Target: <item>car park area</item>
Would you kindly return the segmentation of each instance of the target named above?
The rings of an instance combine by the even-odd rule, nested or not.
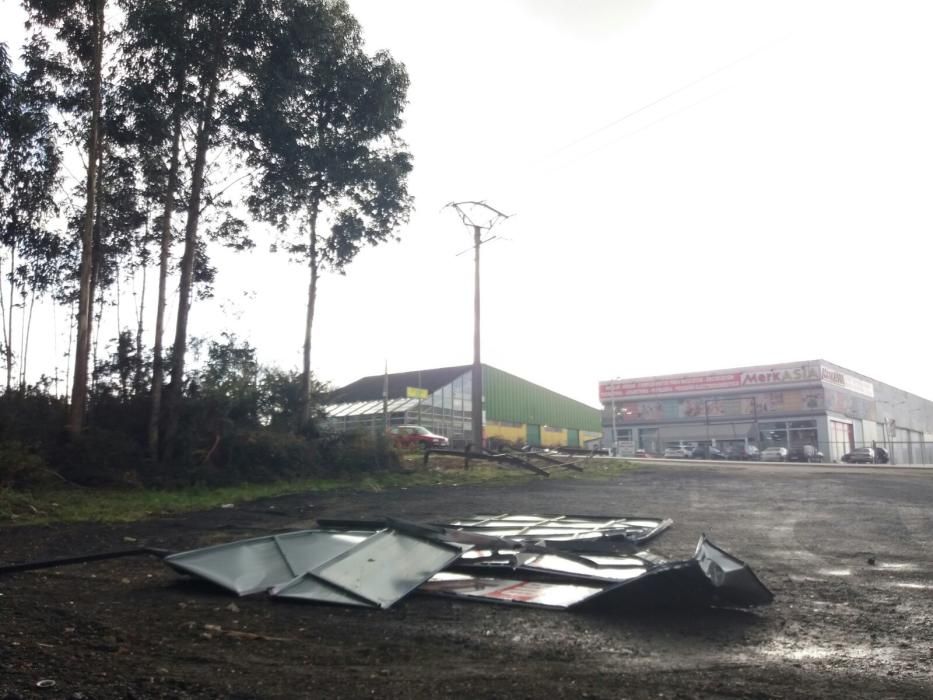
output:
[[[299,494],[186,515],[158,516],[134,524],[24,527],[0,530],[6,562],[139,545],[176,550],[307,528],[319,518],[407,517],[428,523],[455,513],[557,511],[580,514],[609,512],[670,517],[675,523],[652,548],[673,559],[691,555],[700,531],[743,558],[775,595],[772,605],[752,610],[659,610],[592,615],[470,603],[455,599],[410,596],[387,611],[275,602],[264,598],[235,599],[201,582],[183,579],[157,561],[137,557],[0,577],[5,643],[0,649],[0,696],[39,697],[38,681],[53,681],[56,697],[291,697],[295,696],[409,698],[468,697],[741,697],[928,698],[932,693],[933,627],[933,471],[870,466],[678,463],[667,459],[663,466],[644,466],[608,480],[535,478],[518,483]]]

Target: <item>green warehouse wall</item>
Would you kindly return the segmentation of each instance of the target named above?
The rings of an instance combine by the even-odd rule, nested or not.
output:
[[[601,431],[601,411],[493,367],[483,365],[483,388],[487,421],[505,421],[517,423],[577,429],[596,432]]]

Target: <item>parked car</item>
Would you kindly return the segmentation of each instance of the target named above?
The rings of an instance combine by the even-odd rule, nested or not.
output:
[[[798,462],[822,462],[824,457],[823,453],[810,444],[791,447],[787,456],[787,461]]]
[[[691,456],[692,458],[713,460],[720,459],[725,459],[726,457],[723,451],[713,446],[703,447],[705,446],[700,446],[693,449]]]
[[[691,451],[688,447],[671,447],[665,448],[663,455],[664,458],[689,458],[691,455]]]
[[[635,450],[634,455],[636,457],[638,457],[645,458],[650,456],[645,449],[640,449],[640,448]]]
[[[760,459],[760,450],[754,445],[736,445],[726,450],[726,459],[744,461],[754,461]]]
[[[772,461],[783,462],[787,460],[788,454],[788,448],[772,446],[773,447],[768,447],[761,451],[760,457],[761,461]]]
[[[844,463],[859,464],[871,464],[875,463],[876,455],[874,449],[869,447],[863,447],[861,448],[857,448],[848,453],[844,454],[841,459]]]
[[[875,463],[882,464],[888,464],[890,461],[890,457],[887,450],[882,447],[874,447],[875,455]]]
[[[439,435],[433,433],[423,426],[411,425],[403,425],[391,428],[388,432],[390,437],[398,447],[407,448],[420,447],[425,449],[431,447],[446,447],[450,444],[447,437]]]

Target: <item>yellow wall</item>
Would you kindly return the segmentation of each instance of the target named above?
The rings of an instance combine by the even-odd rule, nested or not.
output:
[[[495,421],[488,421],[484,427],[484,436],[486,439],[495,438],[510,442],[525,442],[527,435],[525,425],[518,426],[504,425]]]
[[[494,438],[513,443],[523,443],[527,441],[527,426],[523,424],[519,426],[505,425],[496,421],[488,421],[484,427],[484,435],[486,439]],[[542,426],[540,430],[542,446],[549,447],[568,446],[568,431],[564,429],[552,428]],[[579,443],[582,448],[587,441],[600,439],[603,434],[599,432],[579,430]]]
[[[559,429],[547,427],[541,427],[541,438],[542,446],[547,447],[567,446],[567,433],[566,429]]]

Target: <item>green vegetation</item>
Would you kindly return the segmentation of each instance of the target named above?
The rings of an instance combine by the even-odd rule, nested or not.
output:
[[[0,48],[0,490],[62,484],[169,488],[279,482],[390,469],[398,459],[382,436],[327,435],[318,410],[326,389],[311,372],[312,324],[321,273],[342,273],[362,249],[394,240],[413,207],[407,184],[413,160],[400,136],[409,82],[404,66],[385,51],[367,52],[361,28],[345,0],[88,0],[26,0],[25,45]],[[259,245],[277,249],[309,270],[309,293],[278,300],[275,311],[286,327],[304,322],[301,371],[260,366],[253,348],[232,336],[197,338],[189,330],[189,309],[213,293],[219,250],[248,251]],[[31,339],[33,315],[51,307],[58,345]],[[262,279],[246,276],[240,283],[246,296]],[[71,160],[86,164],[77,175],[62,164]],[[116,320],[116,338],[99,335]]]
[[[50,487],[31,491],[0,489],[0,524],[44,524],[86,522],[127,522],[174,513],[217,508],[227,504],[237,506],[259,499],[296,493],[316,493],[339,490],[376,491],[427,486],[454,486],[484,484],[502,484],[532,481],[542,477],[517,469],[478,464],[465,471],[459,458],[431,458],[437,466],[420,468],[420,456],[402,455],[402,465],[411,465],[412,470],[366,474],[363,478],[346,475],[330,478],[309,478],[260,484],[247,484],[214,488],[200,487],[173,489],[98,489]],[[614,478],[635,466],[622,460],[600,460],[587,465],[585,473],[564,470],[552,473],[551,479],[582,479]]]

